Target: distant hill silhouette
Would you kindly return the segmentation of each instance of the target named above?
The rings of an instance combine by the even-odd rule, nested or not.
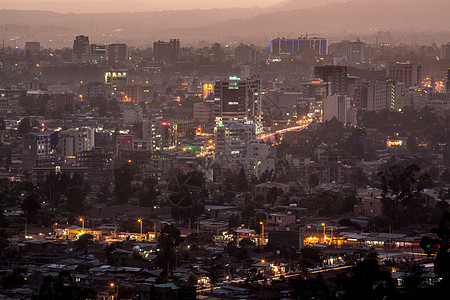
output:
[[[129,13],[73,14],[65,14],[41,11],[0,10],[0,32],[7,23],[9,32],[25,30],[28,36],[34,35],[36,40],[49,39],[53,33],[72,35],[77,34],[91,34],[96,42],[114,42],[114,39],[135,44],[147,44],[156,39],[164,39],[175,37],[190,41],[209,40],[222,40],[229,37],[241,37],[243,41],[256,37],[296,37],[307,33],[328,37],[336,33],[348,32],[356,34],[364,33],[368,34],[383,30],[424,32],[428,30],[439,31],[449,31],[450,23],[448,16],[450,9],[450,0],[399,0],[395,1],[379,0],[365,0],[331,4],[320,7],[305,9],[284,9],[296,3],[292,0],[281,4],[278,8],[254,9],[236,9],[193,10]],[[114,34],[116,28],[120,28],[120,34]]]

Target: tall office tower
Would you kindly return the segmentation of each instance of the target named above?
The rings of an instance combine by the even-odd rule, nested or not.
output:
[[[179,60],[181,51],[180,50],[180,43],[179,39],[172,39],[168,42],[162,41],[154,42],[153,47],[154,56],[154,60],[161,62],[174,62]]]
[[[440,59],[450,59],[450,43],[448,43],[444,45],[441,45],[440,54]]]
[[[405,85],[405,83],[394,80],[389,80],[387,83],[387,98],[389,109],[397,111],[401,110],[404,107],[408,105],[408,101],[407,103],[408,98],[407,96],[408,90]]]
[[[252,142],[256,142],[256,126],[247,124],[240,124],[232,123],[226,126],[219,126],[215,128],[215,157],[225,165],[229,166],[232,165],[240,165],[244,166],[246,162],[248,147]]]
[[[396,79],[397,80],[405,83],[407,87],[415,86],[420,85],[421,79],[421,65],[418,63],[413,63],[409,61],[405,63],[398,63],[400,62],[392,63],[388,64],[387,71],[387,76],[392,79]]]
[[[89,142],[88,135],[88,131],[66,130],[60,132],[60,151],[64,159],[71,159],[75,160],[76,154],[83,151],[89,150],[89,144],[94,142]]]
[[[447,93],[450,93],[450,69],[447,70],[447,74],[446,89]]]
[[[143,140],[151,140],[151,148],[153,152],[158,151],[167,151],[175,149],[177,145],[178,131],[178,124],[175,122],[165,121],[159,116],[143,122]]]
[[[25,51],[28,52],[32,53],[36,53],[40,52],[40,42],[25,42]]]
[[[244,65],[251,65],[256,63],[256,53],[255,49],[251,46],[241,44],[235,48],[235,60],[237,64]]]
[[[303,38],[293,39],[277,38],[270,41],[270,59],[277,59],[288,58],[292,59],[301,60],[303,56],[309,54],[313,54],[323,56],[328,55],[328,40],[323,38]]]
[[[388,98],[387,83],[383,81],[366,81],[361,83],[359,87],[359,91],[355,97],[355,101],[356,105],[362,108],[365,108],[369,111],[379,111],[390,107],[390,103],[388,103]]]
[[[358,38],[356,42],[351,42],[349,45],[349,61],[352,63],[361,63],[364,59],[364,48],[365,44]]]
[[[122,64],[126,62],[127,60],[127,45],[125,44],[110,44],[108,47],[108,59],[109,63],[114,64]]]
[[[238,122],[246,124],[261,124],[262,112],[260,89],[260,85],[261,83],[259,79],[244,79],[234,76],[230,76],[228,80],[216,81],[215,86],[215,100],[220,108],[218,114],[217,123],[226,125],[232,122]]]
[[[350,102],[346,95],[336,95],[336,94],[326,98],[324,101],[324,121],[328,121],[335,117],[339,121],[346,124],[347,120],[347,112],[350,107]]]
[[[342,66],[326,65],[324,66],[314,66],[314,78],[318,78],[323,80],[323,82],[329,82],[331,86],[330,95],[337,94],[347,94],[347,66]]]
[[[22,167],[23,171],[31,171],[33,167],[48,166],[56,161],[56,155],[58,147],[58,132],[50,131],[46,131],[44,132],[34,132],[28,133],[23,136],[22,147]]]
[[[76,39],[74,40],[73,49],[73,54],[77,56],[78,59],[81,59],[82,55],[88,53],[89,49],[89,38],[88,36],[80,35],[81,36],[76,36]]]

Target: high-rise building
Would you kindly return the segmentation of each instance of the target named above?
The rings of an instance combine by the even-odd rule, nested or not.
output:
[[[216,81],[214,90],[215,94],[215,100],[220,108],[217,123],[226,125],[232,122],[238,122],[246,124],[261,124],[262,112],[260,89],[260,79],[244,79],[234,76],[230,76],[228,80]]]
[[[252,47],[248,45],[241,44],[235,48],[235,60],[237,64],[244,65],[248,65],[255,64],[256,62],[256,50]]]
[[[447,74],[446,89],[447,93],[450,93],[450,69],[447,70]]]
[[[225,165],[240,165],[244,166],[246,164],[248,145],[256,141],[256,126],[253,125],[232,123],[227,126],[220,125],[215,128],[215,157]]]
[[[440,59],[450,59],[450,43],[448,43],[444,45],[441,45],[440,54]]]
[[[88,53],[89,49],[89,38],[88,36],[80,35],[75,37],[77,38],[74,40],[73,49],[73,54],[76,55],[77,59],[81,59],[83,54],[84,54]]]
[[[50,131],[43,132],[32,132],[24,135],[22,142],[22,167],[23,171],[31,171],[33,167],[49,166],[56,161],[56,157],[58,146],[58,132]]]
[[[110,64],[122,64],[126,63],[128,57],[127,56],[127,45],[125,44],[110,44],[108,47],[108,60]]]
[[[179,39],[172,39],[168,42],[162,41],[154,42],[153,47],[153,54],[154,60],[161,62],[174,62],[180,60],[180,54],[181,52],[180,47],[180,43]]]
[[[77,153],[89,150],[94,146],[91,135],[88,131],[69,130],[65,130],[60,132],[60,138],[59,136],[60,141],[59,146],[61,155],[63,156],[65,163],[72,163],[76,161],[76,155]]]
[[[358,38],[356,42],[351,42],[349,45],[349,58],[348,58],[351,63],[361,63],[364,59],[364,50],[365,44]]]
[[[151,147],[153,152],[158,151],[166,151],[171,150],[176,148],[177,144],[177,140],[178,134],[177,129],[178,127],[176,122],[165,121],[160,117],[155,117],[154,119],[143,121],[143,140],[151,140]]]
[[[25,51],[28,52],[32,53],[36,53],[40,52],[40,42],[25,42]]]
[[[337,94],[347,94],[347,81],[348,75],[347,70],[347,66],[323,65],[325,66],[314,66],[314,78],[322,79],[323,82],[330,82],[330,95]]]
[[[389,80],[387,83],[387,97],[389,108],[389,109],[397,111],[398,111],[404,108],[402,107],[408,106],[407,99],[407,89],[405,85],[405,83],[394,80]]]
[[[407,87],[415,86],[420,85],[421,79],[422,79],[421,74],[421,65],[418,63],[414,63],[407,61],[409,62],[403,63],[397,62],[388,64],[387,71],[387,76],[392,79],[395,79],[406,84]]]
[[[293,58],[299,60],[301,60],[303,56],[307,54],[311,54],[323,56],[328,55],[328,39],[320,38],[302,38],[292,39],[279,38],[271,40],[270,45],[270,58],[272,59]]]
[[[336,94],[326,98],[324,101],[324,121],[328,121],[335,117],[339,121],[346,124],[347,120],[347,112],[350,107],[350,102],[346,95],[336,95]]]
[[[356,105],[362,108],[365,108],[369,111],[379,111],[390,107],[390,103],[391,99],[388,99],[388,95],[387,84],[385,81],[366,81],[361,83],[359,87],[359,91],[355,99]]]

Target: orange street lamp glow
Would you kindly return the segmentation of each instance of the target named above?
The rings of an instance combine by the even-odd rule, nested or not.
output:
[[[143,224],[142,219],[139,218],[137,221],[138,221],[139,224],[140,222],[140,233],[142,239],[142,222]]]

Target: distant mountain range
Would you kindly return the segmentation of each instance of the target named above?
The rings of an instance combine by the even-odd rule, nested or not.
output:
[[[291,0],[266,8],[250,9],[234,8],[230,9],[159,11],[131,13],[66,14],[42,11],[0,10],[0,32],[5,36],[26,31],[26,35],[36,40],[52,40],[53,34],[66,35],[67,39],[60,42],[70,44],[74,34],[88,34],[100,42],[119,40],[133,44],[147,44],[156,39],[164,39],[175,37],[190,41],[209,40],[221,40],[240,37],[247,40],[253,37],[296,37],[307,34],[326,37],[337,33],[346,32],[358,34],[363,33],[367,34],[382,30],[403,31],[449,31],[450,23],[448,16],[450,9],[450,0],[400,0],[394,1],[376,0],[354,1],[326,4],[337,0],[317,0],[319,4],[324,2],[324,6],[302,9],[295,8],[304,5],[299,1]]]

